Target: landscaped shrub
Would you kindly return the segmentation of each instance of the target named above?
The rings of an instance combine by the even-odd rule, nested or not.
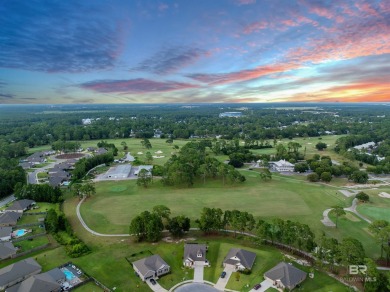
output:
[[[319,180],[319,175],[316,173],[312,173],[308,175],[307,178],[310,182],[318,182]]]
[[[245,269],[239,272],[243,273],[241,274],[250,275],[251,274],[251,270],[247,269]]]
[[[368,202],[369,200],[369,195],[363,192],[359,192],[355,197],[361,202]]]

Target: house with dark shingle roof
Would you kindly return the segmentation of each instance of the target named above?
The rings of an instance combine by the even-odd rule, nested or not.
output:
[[[17,250],[11,242],[1,242],[0,245],[0,260],[6,259],[11,257],[16,254]]]
[[[60,269],[56,268],[47,272],[32,276],[28,278],[22,282],[7,289],[6,288],[6,292],[57,292],[61,291],[61,283],[65,281],[65,275]]]
[[[243,249],[235,248],[231,248],[228,253],[223,262],[223,266],[226,267],[230,267],[234,268],[235,271],[241,271],[247,269],[247,270],[251,270],[253,265],[256,258],[256,254],[253,252],[248,251]]]
[[[7,241],[11,240],[12,228],[13,227],[0,227],[0,241]]]
[[[190,243],[186,243],[184,247],[184,250],[183,265],[188,267],[192,267],[196,264],[204,265],[208,265],[209,264],[206,258],[207,247],[206,244]]]
[[[170,272],[170,266],[158,255],[152,255],[152,256],[145,258],[139,260],[132,263],[135,271],[143,281],[145,281],[149,279],[156,279],[161,276]]]
[[[22,213],[27,210],[31,208],[31,206],[35,205],[35,201],[26,199],[24,199],[20,200],[14,201],[12,205],[5,210],[5,212],[17,212]]]
[[[11,211],[13,212],[8,212],[8,211],[0,215],[0,225],[1,227],[10,226],[14,226],[16,225],[18,220],[21,218],[22,214],[22,213]]]
[[[29,277],[40,273],[42,269],[40,265],[32,258],[25,259],[0,269],[0,290],[4,290],[7,288],[17,284],[21,282]]]
[[[299,284],[303,282],[307,278],[307,273],[302,271],[290,264],[284,263],[286,262],[282,262],[264,274],[265,279],[268,279],[272,281],[276,287],[283,289],[287,288],[287,289],[291,290],[295,288]]]

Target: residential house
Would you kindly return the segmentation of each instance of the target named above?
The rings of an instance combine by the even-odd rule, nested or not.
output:
[[[209,265],[209,263],[206,258],[207,247],[206,244],[192,243],[188,243],[184,245],[184,250],[183,265],[188,267],[192,267],[195,265]]]
[[[288,264],[284,262],[280,262],[280,263],[270,270],[264,274],[265,279],[271,280],[276,287],[283,289],[287,289],[291,290],[304,281],[307,277],[307,273],[302,271],[291,264]]]
[[[231,248],[228,253],[223,262],[223,266],[225,267],[229,267],[234,268],[235,271],[250,270],[251,270],[253,265],[256,258],[256,254],[253,252],[248,251],[243,249],[235,248]]]
[[[87,147],[86,150],[90,152],[93,152],[97,149],[94,147]]]
[[[270,170],[280,172],[293,172],[294,170],[294,164],[291,163],[285,160],[281,160],[277,161],[269,162],[269,164]]]
[[[7,292],[58,292],[62,291],[62,283],[66,280],[65,275],[59,268],[55,268],[45,273],[37,274],[39,275],[34,275],[28,278],[22,282],[11,287],[5,290]]]
[[[12,205],[5,210],[5,212],[17,212],[22,213],[27,210],[29,210],[34,204],[35,206],[35,201],[26,199],[24,199],[20,200],[14,201]]]
[[[149,279],[156,279],[161,276],[170,272],[170,266],[158,255],[152,255],[152,256],[145,258],[139,260],[132,263],[135,271],[138,274],[142,281],[145,281]]]
[[[32,258],[25,259],[0,269],[0,290],[4,290],[7,288],[17,284],[21,282],[29,277],[40,273],[42,269],[40,265]]]
[[[8,211],[6,212],[1,214],[0,217],[0,225],[1,227],[10,226],[14,226],[16,225],[18,220],[21,218],[22,214],[22,213],[17,212],[13,211],[8,212]]]
[[[352,147],[355,149],[360,150],[366,150],[374,148],[376,144],[375,142],[370,142],[366,143]]]
[[[105,148],[99,148],[94,151],[96,155],[99,155],[104,154],[108,152]]]
[[[15,255],[17,251],[17,250],[12,243],[13,242],[1,242],[0,245],[0,260],[6,259],[11,257]]]
[[[11,240],[12,228],[13,227],[0,227],[0,241],[7,241]]]

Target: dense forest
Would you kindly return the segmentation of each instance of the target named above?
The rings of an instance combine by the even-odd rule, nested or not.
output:
[[[85,140],[100,140],[112,138],[145,138],[158,137],[164,139],[219,138],[218,143],[214,141],[210,148],[214,153],[229,155],[233,166],[258,158],[251,154],[250,149],[268,148],[276,147],[276,157],[296,161],[304,159],[301,152],[295,149],[298,145],[289,144],[290,149],[282,149],[282,146],[276,145],[276,141],[283,138],[306,137],[316,137],[329,134],[345,134],[338,141],[334,150],[347,158],[369,164],[367,170],[374,173],[390,173],[390,123],[389,106],[385,104],[288,104],[246,104],[144,105],[26,105],[22,106],[8,105],[0,105],[0,198],[14,192],[16,182],[24,183],[26,173],[17,163],[28,154],[29,148],[44,145],[51,145],[54,150],[79,148],[79,142]],[[371,141],[378,144],[369,155],[349,148]],[[220,117],[221,112],[241,112],[241,118]],[[237,149],[239,138],[244,141],[244,149]],[[165,182],[172,181],[168,174]],[[192,185],[192,178],[186,182]],[[378,156],[386,158],[379,161]],[[175,162],[171,160],[173,169]]]

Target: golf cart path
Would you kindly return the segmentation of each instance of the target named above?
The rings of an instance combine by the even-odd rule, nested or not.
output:
[[[77,216],[80,222],[85,229],[92,234],[97,236],[106,237],[124,237],[133,236],[130,234],[104,234],[96,232],[88,227],[84,220],[83,219],[80,212],[80,207],[83,202],[84,202],[85,198],[83,198],[78,204],[76,210]]]
[[[358,199],[356,198],[352,201],[352,205],[350,207],[344,208],[344,211],[347,211],[355,214],[356,216],[370,224],[373,222],[367,218],[359,213],[357,210],[357,205]],[[336,226],[333,221],[329,218],[329,212],[334,208],[328,208],[330,209],[326,209],[323,213],[323,218],[321,221],[324,225],[330,227],[334,227]]]

